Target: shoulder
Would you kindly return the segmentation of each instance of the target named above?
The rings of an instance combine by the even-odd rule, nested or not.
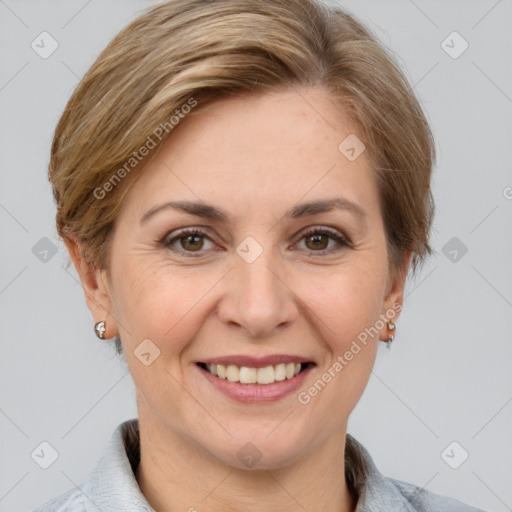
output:
[[[85,512],[85,506],[83,500],[83,493],[78,489],[72,489],[64,493],[41,505],[32,512]]]
[[[453,498],[437,494],[410,483],[405,482],[387,477],[385,477],[389,484],[394,486],[398,491],[409,503],[415,511],[420,512],[484,512],[482,509],[476,508],[459,501]]]
[[[140,489],[134,474],[134,468],[138,463],[140,455],[140,448],[138,424],[138,419],[131,419],[123,422],[115,429],[101,456],[81,487],[77,486],[41,505],[32,512],[124,512],[134,510],[152,510]]]
[[[346,439],[345,462],[346,473],[349,484],[358,496],[358,504],[355,512],[379,511],[379,512],[399,510],[403,512],[484,512],[483,510],[471,506],[452,498],[434,493],[416,485],[388,477],[381,474],[365,447],[348,433]]]

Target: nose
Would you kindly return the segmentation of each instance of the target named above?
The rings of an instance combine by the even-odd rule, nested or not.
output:
[[[226,277],[224,294],[218,306],[218,315],[220,320],[229,327],[245,331],[245,335],[256,341],[276,335],[276,331],[292,324],[298,314],[298,309],[291,286],[276,259],[272,257],[271,250],[264,250],[262,254],[254,261],[250,263],[236,256],[234,267]]]

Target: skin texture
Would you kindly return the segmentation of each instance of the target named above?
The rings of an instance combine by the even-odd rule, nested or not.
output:
[[[402,300],[405,271],[390,279],[383,221],[379,208],[377,184],[364,152],[352,163],[338,149],[339,143],[356,130],[322,88],[303,88],[219,100],[181,121],[126,195],[112,238],[110,274],[87,267],[80,257],[80,248],[69,239],[66,243],[80,276],[94,323],[107,318],[106,338],[120,334],[128,367],[135,383],[141,435],[141,461],[136,475],[142,491],[155,510],[243,511],[353,511],[357,502],[346,486],[343,463],[347,420],[367,385],[380,339],[387,340],[391,332],[385,326],[306,406],[299,403],[295,392],[273,403],[240,404],[219,393],[203,376],[195,363],[210,357],[241,354],[259,357],[271,354],[298,354],[316,363],[301,390],[307,390],[351,345],[358,335]],[[348,211],[334,210],[296,219],[284,217],[286,211],[299,203],[342,196],[358,204],[367,214],[364,222]],[[203,201],[226,210],[231,220],[227,224],[167,208],[140,224],[140,219],[151,207],[173,200]],[[160,349],[160,356],[147,367],[133,354],[143,339],[149,339]],[[248,264],[235,250],[250,235],[264,248],[261,256]],[[236,457],[239,450],[250,441],[263,455],[250,470]],[[350,241],[350,247],[322,234],[316,241],[302,233],[313,228],[331,227]],[[200,227],[208,234],[191,241],[178,237],[167,248],[162,242],[176,237],[178,229]],[[338,248],[321,256],[318,252]]]

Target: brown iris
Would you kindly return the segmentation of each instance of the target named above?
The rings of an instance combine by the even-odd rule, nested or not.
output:
[[[204,243],[202,236],[198,235],[188,235],[180,238],[180,242],[185,250],[190,250],[195,251],[201,249]],[[188,243],[188,248],[187,246]]]
[[[306,238],[306,244],[309,248],[324,249],[327,247],[328,243],[328,236],[324,234],[315,234],[307,237]],[[313,247],[309,247],[308,242],[310,240],[315,240],[313,243]],[[326,243],[324,244],[323,245],[321,241],[318,240],[322,237],[323,237]]]

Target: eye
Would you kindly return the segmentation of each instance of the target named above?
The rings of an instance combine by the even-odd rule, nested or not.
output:
[[[336,252],[347,247],[351,247],[350,243],[345,237],[335,230],[323,227],[324,228],[313,228],[302,234],[300,241],[305,240],[306,250],[310,250],[316,256]],[[190,228],[180,231],[170,239],[167,235],[161,242],[164,246],[174,251],[184,253],[193,257],[201,255],[203,249],[208,249],[205,245],[205,240],[211,241],[208,237],[206,232],[197,228]],[[329,239],[333,240],[337,243],[329,248]],[[177,243],[182,247],[176,247]]]
[[[351,247],[350,242],[345,237],[335,230],[329,229],[324,227],[322,228],[313,228],[302,234],[301,242],[304,239],[307,250],[311,250],[315,256],[336,252],[346,247]],[[329,243],[328,238],[333,240],[338,243],[328,248]]]
[[[178,233],[177,235],[170,239],[166,237],[162,242],[165,246],[173,250],[189,253],[189,254],[187,255],[196,256],[190,253],[200,253],[204,246],[204,240],[200,239],[208,239],[207,234],[203,231],[197,228],[186,229]],[[181,244],[181,248],[173,246],[177,243]]]

